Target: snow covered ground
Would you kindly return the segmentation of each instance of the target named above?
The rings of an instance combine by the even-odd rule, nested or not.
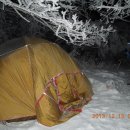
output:
[[[128,71],[118,71],[118,72],[96,69],[86,68],[88,69],[83,70],[89,78],[93,86],[93,88],[94,94],[93,99],[88,105],[84,106],[83,111],[78,115],[72,118],[68,121],[62,124],[52,127],[47,127],[40,124],[35,120],[22,122],[12,123],[4,123],[6,124],[1,123],[0,126],[0,130],[130,130],[130,85],[127,85],[128,82],[130,82],[130,76],[128,76]]]

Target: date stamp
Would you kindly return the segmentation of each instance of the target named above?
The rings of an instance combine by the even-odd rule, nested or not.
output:
[[[102,118],[111,119],[130,119],[130,114],[121,114],[123,113],[116,114],[112,114],[114,113],[110,114],[98,113],[94,113],[96,114],[92,114],[91,117],[91,118],[96,119],[104,119]]]

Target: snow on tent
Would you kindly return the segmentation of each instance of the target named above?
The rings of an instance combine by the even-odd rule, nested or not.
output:
[[[6,121],[21,120],[28,119],[34,117],[42,124],[48,126],[52,126],[63,122],[67,120],[73,116],[81,112],[82,107],[90,101],[93,94],[90,83],[84,74],[83,74],[75,63],[66,52],[57,45],[52,43],[45,40],[33,38],[20,38],[22,39],[17,39],[9,42],[5,44],[1,45],[0,50],[0,121]]]

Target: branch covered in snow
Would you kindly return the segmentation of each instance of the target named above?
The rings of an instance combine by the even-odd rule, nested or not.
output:
[[[102,18],[103,22],[105,19],[106,23],[113,22],[115,21],[113,20],[119,19],[123,20],[127,17],[130,16],[130,0],[90,0],[90,9],[95,10],[97,10],[99,12],[103,19]]]
[[[78,19],[78,16],[75,14],[70,15],[68,14],[72,11],[69,10],[76,10],[76,5],[75,7],[72,3],[76,1],[77,0],[19,0],[14,3],[13,1],[9,0],[0,0],[4,5],[12,7],[16,12],[19,16],[28,22],[30,22],[28,19],[23,16],[22,15],[20,12],[21,11],[32,16],[39,22],[49,27],[56,35],[62,39],[63,39],[69,43],[70,43],[81,46],[82,45],[88,45],[90,46],[95,44],[99,45],[102,43],[107,43],[107,37],[109,34],[113,29],[111,26],[105,27],[102,26],[100,27],[95,24],[92,23],[91,20],[86,20],[86,22],[84,22]],[[64,8],[64,10],[61,9]]]

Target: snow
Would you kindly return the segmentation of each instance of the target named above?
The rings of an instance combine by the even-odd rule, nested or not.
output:
[[[87,68],[87,70],[85,69],[83,70],[84,72],[90,80],[93,86],[93,88],[94,94],[93,99],[90,103],[83,107],[83,112],[75,116],[66,122],[52,127],[48,127],[40,124],[35,120],[19,122],[7,123],[0,123],[0,130],[130,130],[130,85],[127,85],[128,79],[129,78],[128,73],[130,71],[111,71],[99,69],[91,69]]]

